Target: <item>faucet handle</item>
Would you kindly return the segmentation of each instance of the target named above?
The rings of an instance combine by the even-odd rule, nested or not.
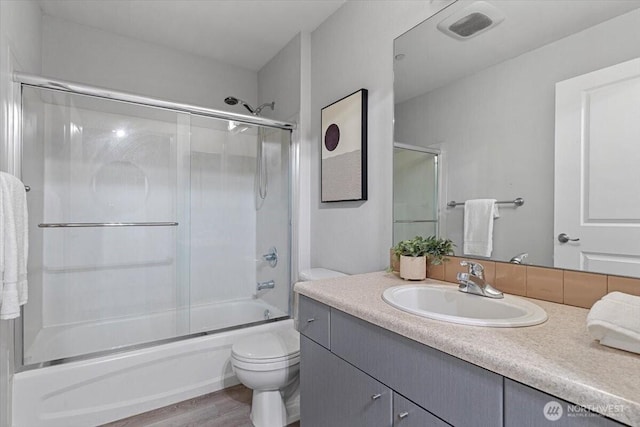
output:
[[[460,263],[461,266],[468,266],[469,268],[468,272],[470,274],[480,278],[483,278],[483,274],[484,268],[482,264],[470,261],[463,260]]]

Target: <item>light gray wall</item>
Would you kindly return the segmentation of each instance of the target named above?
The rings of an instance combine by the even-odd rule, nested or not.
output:
[[[448,184],[441,198],[442,218],[446,224],[443,235],[454,240],[457,254],[462,254],[463,208],[447,209],[443,206],[449,200],[463,201],[472,198],[494,198],[505,200],[523,197],[526,203],[522,208],[500,207],[501,217],[494,223],[494,250],[492,258],[506,260],[520,252],[530,252],[528,263],[553,266],[554,123],[555,109],[555,83],[579,75],[640,56],[640,46],[637,42],[637,30],[640,26],[640,11],[635,11],[499,64],[429,93],[396,105],[395,140],[410,144],[441,148],[445,153],[444,178]]]
[[[310,119],[310,33],[302,32],[296,36],[258,72],[258,104],[275,101],[275,110],[264,109],[264,116],[297,123],[297,128],[292,133],[292,161],[298,164],[298,178],[292,182],[294,197],[291,201],[295,218],[293,225],[294,238],[291,243],[293,276],[292,280],[296,280],[297,271],[309,268],[310,263],[309,256],[309,181],[310,147],[308,132]]]
[[[39,75],[41,71],[41,12],[37,4],[31,0],[11,1],[1,0],[0,6],[0,170],[16,173],[11,164],[9,157],[9,147],[13,145],[11,127],[12,123],[7,120],[9,111],[14,107],[14,87],[11,75],[13,71],[22,71]],[[9,427],[11,417],[11,398],[10,379],[13,372],[13,358],[14,320],[0,320],[0,427]]]
[[[311,266],[324,267],[352,274],[384,269],[388,264],[388,252],[392,242],[392,154],[393,132],[393,40],[398,36],[445,6],[448,1],[435,0],[431,1],[365,1],[348,2],[318,27],[311,35],[311,185],[310,189],[311,245]],[[320,117],[322,108],[364,87],[369,90],[368,113],[368,201],[358,202],[320,203]]]
[[[275,101],[275,110],[264,109],[262,115],[270,118],[282,120],[295,120],[300,112],[301,56],[301,34],[298,34],[258,72],[258,104]]]
[[[43,74],[47,76],[102,87],[202,106],[245,113],[244,107],[228,107],[223,101],[226,96],[233,95],[253,104],[257,101],[257,73],[210,59],[103,31],[45,15],[43,19]]]

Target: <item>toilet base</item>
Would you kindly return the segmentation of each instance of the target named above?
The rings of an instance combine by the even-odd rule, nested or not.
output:
[[[253,394],[251,410],[251,421],[255,427],[281,427],[286,426],[287,418],[286,408],[279,390],[263,391],[254,390]]]
[[[296,380],[285,392],[285,398],[283,401],[283,392],[278,390],[264,391],[253,390],[251,413],[250,417],[252,422],[255,427],[284,427],[300,419],[299,387]]]

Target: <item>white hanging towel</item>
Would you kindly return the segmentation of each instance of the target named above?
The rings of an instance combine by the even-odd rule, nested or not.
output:
[[[11,319],[20,316],[20,306],[26,303],[28,298],[27,279],[28,233],[28,220],[26,194],[24,184],[14,176],[0,171],[0,319]]]
[[[464,208],[464,238],[463,251],[465,255],[473,255],[487,257],[491,256],[493,245],[493,225],[494,219],[500,217],[496,203],[496,199],[475,199],[473,200],[466,200]]]

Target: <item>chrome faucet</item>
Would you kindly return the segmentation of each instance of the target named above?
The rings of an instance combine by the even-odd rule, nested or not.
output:
[[[469,261],[461,261],[459,265],[468,266],[469,270],[467,273],[461,272],[457,273],[457,279],[460,283],[459,287],[459,291],[472,294],[498,299],[504,297],[503,293],[494,288],[484,280],[484,268],[481,264]]]
[[[521,253],[515,256],[510,259],[510,263],[518,264],[522,264],[523,263],[525,258],[530,254],[526,253]]]

